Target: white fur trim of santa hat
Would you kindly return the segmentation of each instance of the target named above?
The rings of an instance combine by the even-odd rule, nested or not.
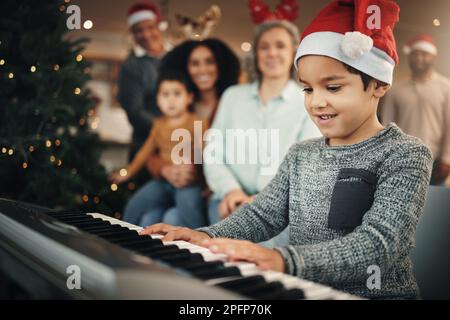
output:
[[[330,57],[340,61],[378,80],[388,84],[392,84],[393,78],[393,72],[395,65],[395,61],[385,52],[373,46],[373,42],[371,38],[359,32],[347,32],[345,35],[337,32],[324,31],[310,34],[303,39],[298,47],[294,62],[296,69],[298,60],[303,56],[312,55],[320,55]]]
[[[131,26],[135,24],[144,20],[157,20],[157,16],[153,11],[147,10],[140,10],[142,11],[138,11],[132,14],[128,17],[128,26]]]
[[[437,55],[438,51],[437,47],[433,44],[427,41],[418,41],[413,44],[414,45],[409,46],[409,45],[404,46],[403,50],[406,55],[408,55],[413,51],[418,50],[430,53],[430,54]]]

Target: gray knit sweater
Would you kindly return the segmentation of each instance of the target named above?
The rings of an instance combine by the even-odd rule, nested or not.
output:
[[[432,155],[428,148],[419,140],[405,134],[393,123],[375,136],[356,145],[330,147],[324,138],[309,140],[292,146],[273,180],[255,199],[253,203],[243,206],[228,218],[210,227],[198,229],[214,237],[224,237],[249,240],[256,242],[268,240],[283,230],[286,226],[290,225],[290,245],[279,249],[285,260],[287,273],[330,286],[357,295],[370,298],[418,298],[419,292],[413,273],[409,254],[414,244],[415,229],[423,209],[432,167]],[[372,273],[371,266],[379,266],[381,273],[381,285],[379,289],[367,287],[367,282]]]

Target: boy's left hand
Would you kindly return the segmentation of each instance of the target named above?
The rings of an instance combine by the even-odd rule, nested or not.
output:
[[[200,244],[215,253],[223,253],[227,255],[231,261],[246,261],[254,263],[263,270],[271,270],[281,272],[285,272],[285,265],[283,257],[278,251],[264,247],[248,241],[238,240],[223,238],[215,238],[211,239],[205,240]]]

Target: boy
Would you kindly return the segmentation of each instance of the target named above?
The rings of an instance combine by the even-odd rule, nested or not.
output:
[[[124,170],[112,174],[110,178],[112,182],[120,184],[127,181],[138,173],[142,168],[151,154],[158,152],[165,163],[173,164],[172,153],[179,154],[178,149],[184,152],[187,148],[191,152],[181,155],[181,161],[192,161],[196,152],[201,156],[201,151],[193,147],[202,145],[194,143],[194,121],[202,121],[202,135],[207,126],[206,121],[198,119],[189,109],[193,101],[193,92],[186,77],[178,72],[169,70],[165,70],[160,76],[157,85],[157,99],[158,105],[163,114],[161,118],[155,120],[151,133],[129,166]],[[192,185],[181,189],[164,180],[153,180],[142,187],[130,200],[124,212],[124,221],[145,226],[159,222],[164,221],[194,228],[206,225],[206,219],[203,206],[202,191],[202,185]],[[179,135],[175,131],[183,128],[184,133],[189,132],[192,141],[177,142],[173,140],[174,134],[181,137],[183,132],[179,131]],[[175,209],[167,210],[175,206]]]
[[[399,8],[394,2],[386,0],[349,0],[333,2],[324,9],[304,32],[295,60],[299,79],[304,88],[307,111],[325,137],[295,144],[290,150],[274,179],[254,200],[220,223],[197,231],[160,224],[146,229],[142,234],[166,233],[165,240],[181,239],[201,244],[215,252],[227,253],[232,260],[252,261],[262,268],[284,272],[328,285],[353,294],[370,298],[418,298],[418,290],[408,255],[413,245],[415,228],[423,209],[432,163],[431,153],[419,140],[406,135],[394,123],[384,128],[378,121],[376,115],[378,102],[392,83],[392,75],[397,56],[392,30],[398,18]],[[290,224],[290,246],[272,250],[253,244],[272,237]],[[366,21],[373,4],[382,12],[378,28],[368,30]],[[367,285],[369,276],[379,268],[381,277],[380,287]]]

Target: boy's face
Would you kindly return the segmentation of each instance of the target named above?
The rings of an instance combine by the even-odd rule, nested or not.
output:
[[[330,57],[310,55],[302,57],[298,62],[298,77],[305,94],[305,105],[310,116],[323,135],[330,140],[330,145],[345,144],[357,141],[358,136],[368,130],[367,126],[373,126],[376,119],[376,110],[379,98],[384,94],[386,87],[377,89],[376,84],[373,80],[365,92],[360,75],[350,73],[341,62]]]
[[[186,88],[184,84],[178,81],[173,80],[170,81],[166,80],[161,83],[158,91],[157,98],[158,105],[163,114],[168,117],[175,118],[180,116],[187,112],[190,104],[192,104],[193,100],[193,94],[189,93]]]

